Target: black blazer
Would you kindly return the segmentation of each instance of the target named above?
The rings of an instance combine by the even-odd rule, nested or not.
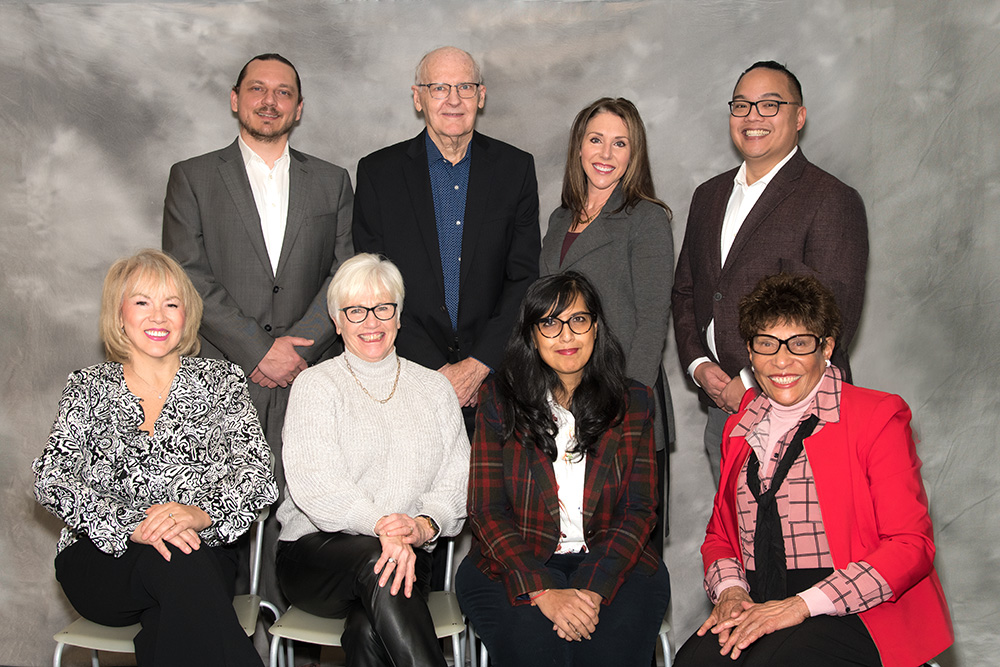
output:
[[[537,277],[540,246],[537,185],[532,155],[476,132],[471,140],[471,164],[462,244],[458,328],[454,331],[445,305],[443,277],[425,142],[425,131],[412,139],[377,151],[359,161],[353,221],[353,235],[356,252],[382,253],[396,264],[403,275],[406,293],[396,345],[399,355],[434,370],[471,356],[495,370],[502,359],[503,349],[525,291]]]

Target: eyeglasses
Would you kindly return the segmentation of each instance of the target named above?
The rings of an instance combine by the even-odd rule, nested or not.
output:
[[[426,87],[432,99],[445,99],[449,97],[452,88],[455,88],[460,98],[467,99],[475,97],[481,84],[470,82],[457,83],[459,84],[437,83],[417,84],[418,87]]]
[[[768,334],[757,334],[751,338],[751,348],[754,353],[770,356],[777,354],[783,344],[792,355],[802,356],[814,353],[825,339],[811,334],[801,334],[782,340]]]
[[[773,117],[778,114],[782,105],[799,105],[799,103],[776,100],[760,100],[756,102],[752,102],[744,100],[733,100],[728,103],[732,117],[744,117],[748,116],[752,108],[756,107],[758,114],[762,117]]]
[[[596,321],[596,314],[588,312],[581,312],[573,315],[567,320],[563,320],[553,316],[546,317],[536,322],[536,326],[540,334],[547,338],[556,338],[561,335],[564,325],[568,325],[570,329],[574,334],[581,335],[590,331],[593,327]]]
[[[396,303],[380,303],[375,306],[370,308],[358,305],[341,308],[340,311],[344,313],[350,323],[360,324],[366,320],[369,312],[373,313],[376,319],[382,321],[386,321],[391,319],[395,316],[397,305]]]

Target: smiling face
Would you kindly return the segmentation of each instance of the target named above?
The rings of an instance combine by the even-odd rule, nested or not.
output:
[[[365,320],[359,323],[353,323],[347,320],[345,313],[338,311],[335,321],[337,332],[341,335],[347,350],[365,361],[374,362],[382,360],[392,351],[399,327],[398,316],[386,321],[378,320],[373,312],[368,312]],[[367,293],[357,298],[348,299],[342,307],[359,306],[370,308],[382,303],[390,303],[394,300],[383,291],[376,294]]]
[[[127,289],[122,303],[120,317],[125,336],[129,344],[129,358],[134,361],[138,357],[154,360],[175,356],[179,357],[178,346],[183,335],[186,316],[184,304],[171,280],[162,285],[150,280],[139,279]]]
[[[805,399],[821,380],[826,368],[826,361],[830,359],[835,343],[833,337],[827,337],[824,342],[814,353],[806,355],[794,355],[789,352],[786,345],[781,345],[778,352],[773,355],[765,355],[754,353],[748,343],[748,349],[755,377],[758,384],[769,399],[783,406],[791,406]],[[804,327],[797,324],[779,323],[758,332],[784,340],[800,334],[812,334]]]
[[[582,166],[588,182],[588,194],[593,194],[595,190],[602,191],[611,191],[624,176],[628,166],[631,154],[631,147],[628,129],[623,119],[614,113],[604,112],[594,116],[587,124],[580,150]]]
[[[805,106],[789,104],[781,106],[777,115],[773,117],[761,117],[755,106],[749,115],[741,118],[729,115],[731,139],[747,163],[749,182],[754,182],[765,175],[797,145],[799,131],[804,125],[806,117]],[[745,74],[734,89],[733,99],[754,102],[762,100],[776,100],[790,102],[801,102],[793,92],[788,77],[780,71],[764,68],[756,68]]]
[[[598,325],[595,321],[593,328],[583,334],[575,334],[568,325],[563,325],[561,333],[556,338],[548,338],[541,335],[536,325],[533,329],[533,340],[543,362],[558,374],[567,396],[571,396],[581,379],[584,368],[593,354]],[[560,313],[548,312],[547,317],[553,316],[567,322],[574,316],[582,313],[589,314],[590,310],[582,297],[578,294],[573,302]]]
[[[286,64],[276,60],[254,60],[247,65],[246,74],[237,91],[231,91],[231,107],[238,117],[244,141],[251,145],[253,141],[268,142],[279,141],[288,134],[294,124],[301,116],[302,108],[294,70]]]
[[[458,141],[468,141],[473,131],[478,111],[485,104],[485,85],[480,85],[475,96],[467,99],[459,97],[455,84],[464,83],[477,83],[474,66],[468,55],[457,49],[445,48],[431,54],[424,64],[420,83],[446,83],[452,85],[449,95],[446,99],[432,99],[426,86],[412,86],[414,107],[423,114],[429,136],[439,148]]]

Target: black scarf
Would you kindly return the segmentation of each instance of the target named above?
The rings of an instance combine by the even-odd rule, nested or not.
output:
[[[754,558],[758,585],[750,593],[756,603],[787,598],[786,576],[787,572],[785,548],[780,520],[775,497],[792,465],[802,451],[804,439],[812,434],[820,418],[814,414],[799,425],[790,445],[777,466],[769,489],[762,493],[759,477],[759,460],[752,448],[747,464],[747,483],[750,491],[757,502],[756,527],[754,537]]]

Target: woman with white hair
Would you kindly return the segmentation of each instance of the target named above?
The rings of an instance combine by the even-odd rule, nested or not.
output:
[[[343,354],[304,371],[293,385],[282,435],[287,495],[276,515],[282,526],[276,560],[278,579],[289,602],[314,615],[346,619],[343,640],[348,665],[446,665],[427,606],[433,549],[439,537],[457,535],[464,521],[470,450],[457,397],[445,376],[397,356],[394,346],[405,292],[399,270],[389,260],[364,252],[343,263],[328,289],[328,308],[346,348]]]

